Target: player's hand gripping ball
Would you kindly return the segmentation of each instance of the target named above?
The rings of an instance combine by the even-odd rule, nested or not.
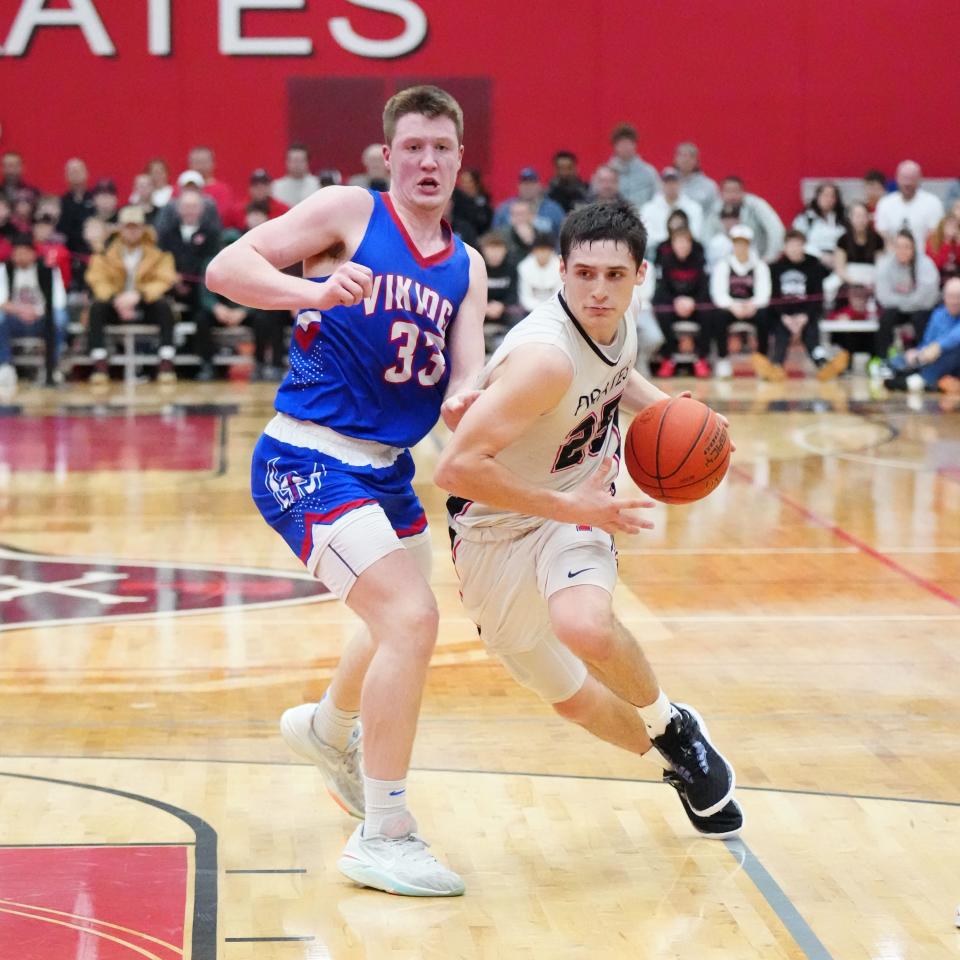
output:
[[[722,419],[706,405],[689,397],[675,397],[662,400],[642,410],[632,422],[625,438],[625,464],[630,475],[642,491],[656,500],[670,504],[687,503],[702,499],[719,485],[727,471],[731,449],[728,431]]]

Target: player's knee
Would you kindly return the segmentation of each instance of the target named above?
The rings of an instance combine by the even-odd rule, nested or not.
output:
[[[430,595],[417,598],[412,598],[396,605],[390,612],[391,628],[384,634],[402,646],[406,654],[422,659],[430,659],[435,648],[439,624],[439,612],[435,599]]]
[[[580,611],[567,611],[563,617],[554,622],[554,629],[559,639],[579,657],[589,663],[601,663],[611,659],[615,650],[615,633],[613,616],[610,611],[586,608]]]
[[[589,711],[590,699],[586,684],[572,696],[564,700],[551,704],[556,713],[564,719],[581,725],[585,723]]]

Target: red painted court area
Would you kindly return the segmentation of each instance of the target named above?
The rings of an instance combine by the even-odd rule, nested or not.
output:
[[[114,470],[206,471],[214,469],[217,459],[218,415],[182,413],[127,416],[20,416],[0,418],[0,467],[5,465],[14,471],[75,472]]]
[[[186,846],[146,846],[114,847],[0,848],[0,955],[11,960],[56,960],[60,958],[96,958],[100,960],[128,960],[135,957],[168,960],[183,956],[188,859]]]

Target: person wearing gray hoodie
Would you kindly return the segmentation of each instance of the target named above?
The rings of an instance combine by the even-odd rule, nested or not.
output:
[[[912,324],[917,342],[921,342],[930,312],[940,298],[940,278],[938,269],[932,260],[918,249],[912,233],[904,228],[895,236],[892,252],[881,257],[877,263],[875,283],[875,294],[881,313],[874,344],[874,366],[878,366],[886,358],[893,342],[895,328],[907,324]]]

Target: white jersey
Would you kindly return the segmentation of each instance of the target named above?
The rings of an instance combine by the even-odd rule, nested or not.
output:
[[[609,480],[614,480],[619,462],[620,433],[617,424],[618,405],[628,378],[635,365],[637,353],[637,322],[641,300],[636,294],[620,322],[614,343],[606,347],[592,340],[567,307],[562,290],[534,310],[509,331],[483,371],[480,386],[487,386],[494,370],[520,345],[541,344],[561,349],[573,366],[573,379],[561,401],[521,437],[498,453],[496,461],[532,485],[554,491],[568,491],[581,485],[594,474],[606,457],[616,458]],[[527,532],[544,523],[544,518],[517,513],[450,496],[448,506],[452,527],[466,539],[501,539]]]

